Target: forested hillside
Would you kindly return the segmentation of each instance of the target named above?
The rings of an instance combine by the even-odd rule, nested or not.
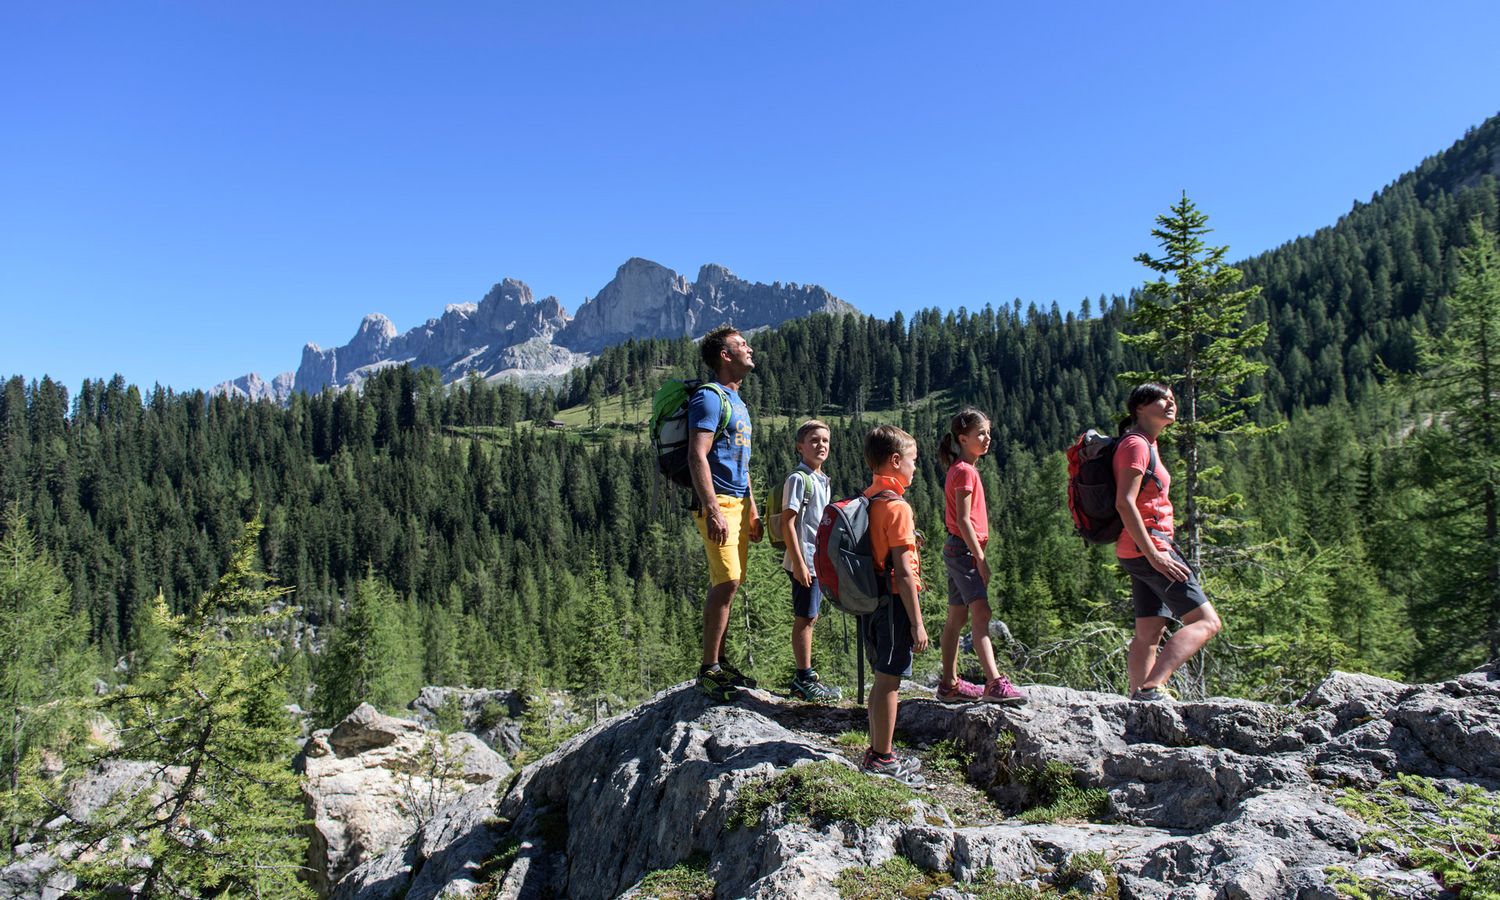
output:
[[[640,403],[663,378],[696,372],[696,347],[686,340],[633,342],[607,350],[557,391],[533,394],[476,380],[445,390],[430,371],[385,370],[357,393],[296,394],[286,408],[95,380],[74,394],[49,379],[10,378],[0,396],[0,502],[15,504],[71,583],[73,608],[86,619],[104,670],[155,645],[143,611],[159,591],[176,609],[203,592],[224,569],[246,519],[261,516],[260,562],[317,631],[287,636],[288,688],[301,701],[323,657],[295,651],[336,637],[352,598],[375,620],[393,697],[424,682],[515,685],[526,678],[629,699],[686,676],[694,667],[704,560],[679,494],[655,478]],[[1212,452],[1224,469],[1214,490],[1244,494],[1244,503],[1211,534],[1209,584],[1228,626],[1200,677],[1206,689],[1284,699],[1333,665],[1424,678],[1459,672],[1483,654],[1485,637],[1470,612],[1432,604],[1445,564],[1443,530],[1423,524],[1442,486],[1424,475],[1422,432],[1437,420],[1419,395],[1384,385],[1385,373],[1416,370],[1422,337],[1443,332],[1468,222],[1477,215],[1492,231],[1500,208],[1500,119],[1493,119],[1329,227],[1243,263],[1247,281],[1264,289],[1251,315],[1270,323],[1260,421],[1289,423],[1280,434]],[[897,421],[920,438],[922,457],[911,497],[926,532],[940,534],[941,492],[934,447],[949,414],[969,402],[993,416],[996,448],[985,464],[998,604],[1015,637],[1010,663],[1029,677],[1116,687],[1129,608],[1109,549],[1086,549],[1071,533],[1063,503],[1063,448],[1083,427],[1111,425],[1124,398],[1115,374],[1146,362],[1119,342],[1131,299],[1118,295],[1084,303],[1079,314],[1005,303],[975,311],[928,308],[904,317],[816,316],[752,335],[758,365],[743,393],[756,419],[754,469],[758,495],[793,463],[790,431],[813,413],[836,421],[830,468],[837,493],[862,486],[859,438],[871,420]],[[781,678],[787,666],[785,584],[767,550],[756,549],[750,584],[732,627],[733,652],[752,655],[762,674]],[[848,672],[837,614],[819,634],[824,674]],[[587,409],[590,424],[550,430],[544,423],[566,408]],[[929,552],[929,581],[941,582]]]

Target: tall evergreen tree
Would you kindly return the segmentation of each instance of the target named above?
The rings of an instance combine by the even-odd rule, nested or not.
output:
[[[397,711],[414,696],[420,687],[421,673],[420,662],[411,658],[418,641],[410,639],[402,605],[389,585],[368,573],[355,587],[343,620],[335,631],[316,676],[315,706],[317,722],[331,727],[365,701],[386,712]]]
[[[67,585],[60,571],[40,552],[16,503],[7,507],[0,546],[0,708],[5,714],[0,726],[0,769],[4,799],[0,809],[4,823],[6,856],[20,843],[34,819],[24,798],[23,782],[36,774],[36,754],[78,722],[74,703],[84,692],[88,662],[83,627],[69,609]]]
[[[1490,659],[1500,656],[1500,529],[1496,509],[1500,496],[1500,258],[1495,235],[1486,231],[1477,217],[1468,224],[1468,245],[1458,251],[1459,271],[1456,288],[1448,299],[1449,323],[1441,336],[1419,339],[1418,350],[1423,369],[1417,383],[1431,394],[1435,425],[1423,437],[1422,443],[1441,503],[1430,524],[1444,533],[1447,554],[1435,575],[1439,594],[1431,598],[1434,609],[1458,620],[1455,637],[1470,635],[1482,643]]]
[[[266,636],[285,615],[264,612],[283,591],[267,588],[253,571],[259,521],[247,525],[219,582],[181,615],[173,615],[159,597],[153,612],[172,641],[159,666],[125,691],[106,699],[105,710],[120,716],[120,743],[107,756],[116,760],[154,760],[157,764],[149,781],[124,787],[87,822],[76,823],[63,834],[83,848],[71,865],[83,894],[114,895],[123,887],[138,898],[232,895],[295,898],[309,893],[298,877],[307,842],[297,831],[302,818],[297,779],[287,762],[297,729],[283,707],[279,668],[271,664],[277,641]]]
[[[1245,413],[1260,402],[1260,395],[1240,396],[1240,387],[1249,379],[1264,374],[1269,365],[1250,359],[1265,341],[1269,329],[1265,322],[1247,325],[1247,307],[1260,294],[1260,286],[1235,290],[1242,277],[1240,270],[1225,263],[1229,246],[1211,247],[1204,242],[1208,219],[1185,194],[1166,215],[1158,216],[1152,234],[1163,250],[1161,257],[1141,252],[1135,259],[1160,276],[1146,283],[1128,320],[1137,333],[1121,335],[1122,343],[1145,351],[1157,365],[1156,369],[1121,374],[1130,381],[1159,381],[1174,386],[1179,410],[1173,436],[1185,462],[1184,520],[1189,564],[1201,574],[1203,516],[1225,506],[1226,497],[1215,501],[1204,496],[1201,481],[1218,473],[1206,466],[1203,453],[1212,437],[1231,434],[1253,434],[1265,431],[1250,421]]]

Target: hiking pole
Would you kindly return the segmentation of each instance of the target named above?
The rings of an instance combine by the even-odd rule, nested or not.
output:
[[[863,628],[861,624],[860,639],[856,641],[857,653],[857,703],[862,706],[865,702],[865,680]]]

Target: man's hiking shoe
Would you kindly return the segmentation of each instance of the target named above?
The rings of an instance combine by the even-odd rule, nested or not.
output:
[[[716,702],[724,703],[734,701],[738,696],[738,689],[733,683],[727,673],[721,669],[702,673],[698,676],[697,685],[698,689]]]
[[[1140,688],[1133,692],[1130,697],[1130,701],[1170,703],[1172,699],[1162,687],[1152,687],[1150,688]]]
[[[869,775],[891,779],[911,788],[920,788],[926,785],[925,779],[912,765],[912,761],[892,755],[885,758],[876,757],[872,749],[867,749],[860,767],[861,771]]]
[[[795,698],[807,702],[824,703],[835,702],[841,699],[841,690],[823,683],[816,672],[812,672],[805,680],[794,675],[790,685],[790,693]]]
[[[721,670],[735,687],[748,688],[753,689],[757,687],[757,683],[755,679],[746,675],[733,666],[721,661],[719,664]]]
[[[940,682],[936,692],[937,699],[946,703],[959,703],[972,702],[980,700],[984,692],[983,688],[960,677],[953,685],[945,685]]]
[[[987,702],[1008,705],[1024,705],[1027,701],[1025,695],[1014,686],[1004,674],[988,682],[983,690],[981,699]]]

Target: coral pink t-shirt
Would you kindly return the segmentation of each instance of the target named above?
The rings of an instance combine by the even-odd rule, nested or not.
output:
[[[1143,435],[1131,433],[1120,439],[1113,457],[1113,471],[1117,483],[1124,481],[1127,472],[1134,471],[1142,474],[1140,490],[1136,494],[1136,506],[1148,531],[1162,532],[1169,538],[1174,534],[1173,509],[1169,498],[1170,476],[1158,453],[1154,476],[1162,482],[1160,490],[1152,479],[1145,476],[1151,451],[1157,446]],[[1116,546],[1117,557],[1122,559],[1137,558],[1144,555],[1127,530],[1122,531]],[[1167,552],[1170,546],[1167,540],[1152,534],[1152,541],[1159,550]]]
[[[970,518],[977,538],[982,544],[988,539],[988,518],[984,489],[976,467],[960,458],[949,467],[945,480],[945,525],[948,532],[956,536],[961,536],[958,517],[958,492],[967,490],[971,495]]]

